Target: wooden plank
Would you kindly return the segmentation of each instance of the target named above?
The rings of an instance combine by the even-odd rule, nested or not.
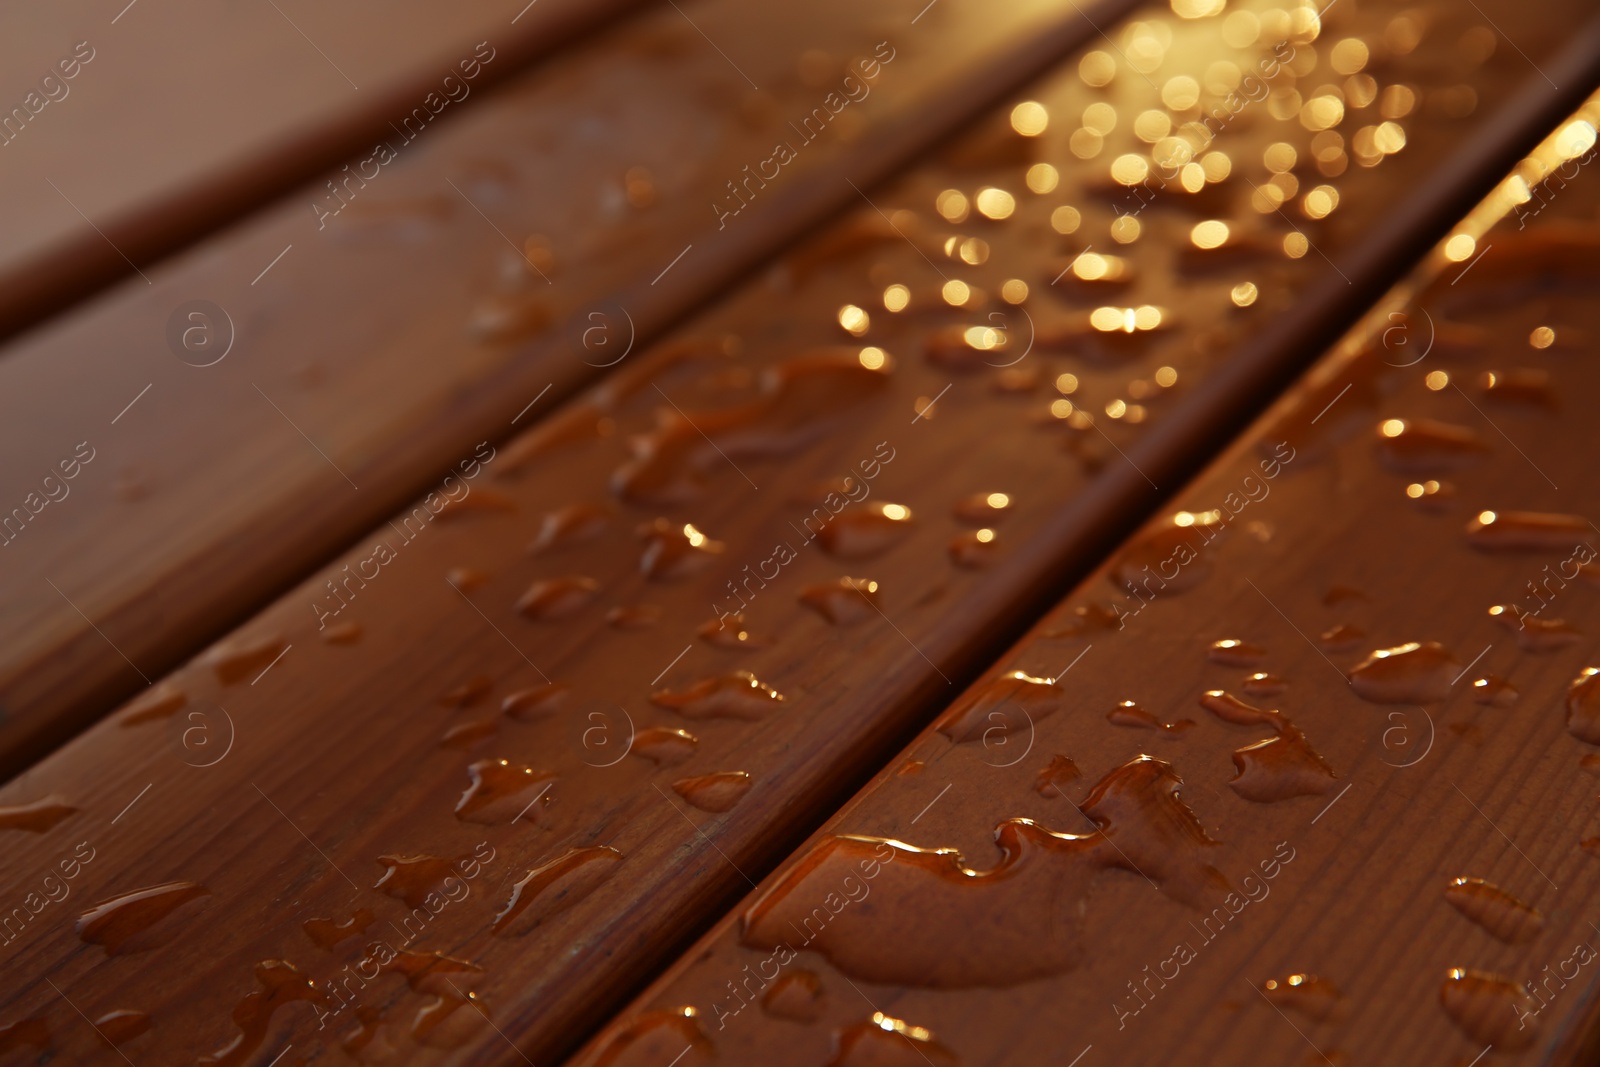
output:
[[[1140,239],[1119,249],[1140,279],[1114,296],[1049,293],[1049,282],[1085,244],[1107,240],[1118,200],[1092,190],[1116,156],[1140,143],[1125,118],[1093,168],[1062,168],[1050,193],[1024,193],[1025,168],[1063,155],[1088,104],[1109,101],[1123,117],[1150,110],[1170,79],[1270,56],[1275,37],[1225,48],[1221,19],[1177,21],[1163,3],[1108,31],[1114,44],[1146,65],[1164,50],[1160,84],[1125,71],[1101,91],[1083,83],[1079,56],[1027,94],[1061,121],[1030,147],[1003,130],[1038,113],[1004,106],[987,125],[788,257],[776,281],[760,278],[515,442],[462,451],[439,492],[462,500],[436,522],[424,499],[143,698],[8,785],[0,802],[76,807],[49,831],[13,833],[3,899],[18,899],[83,841],[68,899],[6,944],[0,1020],[48,1028],[56,1055],[87,1059],[97,1039],[76,1013],[148,1012],[153,1028],[124,1049],[137,1061],[212,1055],[226,1063],[351,1053],[414,1062],[544,1062],[570,1048],[696,930],[805,832],[816,816],[978,668],[1093,549],[1183,468],[1187,448],[1224,428],[1215,382],[1292,361],[1298,339],[1349,301],[1320,255],[1285,256],[1281,217],[1261,215],[1256,244],[1216,273],[1177,276],[1173,262],[1204,210],[1244,226],[1268,145],[1311,143],[1297,111],[1262,112],[1215,145],[1239,161],[1202,207],[1147,208]],[[1384,82],[1410,85],[1426,99],[1466,81],[1485,103],[1482,125],[1406,121],[1407,151],[1338,177],[1339,212],[1310,238],[1340,269],[1366,279],[1409,253],[1431,216],[1391,197],[1402,186],[1428,205],[1473,185],[1473,161],[1552,98],[1520,56],[1462,69],[1456,40],[1473,22],[1441,6],[1433,32],[1405,55],[1380,56]],[[1009,369],[949,340],[951,330],[1014,328],[994,303],[958,311],[929,296],[950,280],[993,294],[1024,278],[1040,339],[1071,333],[1069,352],[1042,345]],[[1518,43],[1560,85],[1582,80],[1597,38],[1555,11],[1523,14]],[[1087,334],[1091,308],[1161,302],[1184,317],[1166,332]],[[1394,16],[1340,5],[1325,34],[1376,39]],[[981,214],[946,224],[931,213],[944,190],[962,189]],[[897,282],[911,292],[904,312],[888,312],[881,297]],[[1306,23],[1286,27],[1297,55],[1316,44]],[[1075,427],[1056,381],[1079,410],[1110,413]],[[1074,235],[1050,228],[1064,206],[1080,212]],[[1242,309],[1230,296],[1247,279],[1258,299]],[[95,906],[177,882],[134,905]],[[915,239],[882,228],[879,208]]]
[[[515,432],[718,289],[734,273],[858,196],[856,189],[1093,30],[1083,14],[1038,0],[1009,6],[1001,18],[975,2],[941,4],[921,18],[910,0],[889,13],[839,0],[825,6],[757,6],[721,0],[692,9],[664,7],[543,68],[447,127],[423,129],[392,163],[377,153],[319,183],[212,240],[14,346],[0,358],[0,443],[8,508],[28,508],[6,537],[0,590],[0,771],[12,773],[232,626],[396,510],[483,439]],[[72,497],[51,506],[40,481],[81,444],[95,455],[85,477],[47,491]],[[797,153],[781,167],[772,160],[778,139]]]
[[[1185,507],[1148,523],[633,1005],[577,1063],[724,1062],[872,1064],[1343,1063],[1573,1064],[1593,1062],[1597,1023],[1595,766],[1600,762],[1595,678],[1596,430],[1588,410],[1600,373],[1588,355],[1600,316],[1592,297],[1600,237],[1600,182],[1592,170],[1599,95],[1539,148],[1319,365],[1174,503]]]
[[[347,158],[348,153],[384,135],[430,92],[450,112],[529,61],[632,6],[627,0],[546,0],[535,7],[513,0],[449,9],[412,0],[389,4],[368,0],[323,7],[299,3],[213,5],[192,0],[139,6],[126,0],[98,0],[91,4],[13,5],[0,16],[0,69],[9,72],[0,86],[0,199],[8,210],[6,240],[0,251],[0,335],[32,324],[107,282],[149,271],[157,258]]]

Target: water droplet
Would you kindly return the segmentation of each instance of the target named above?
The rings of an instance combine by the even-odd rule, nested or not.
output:
[[[491,924],[495,933],[525,934],[542,922],[578,902],[611,877],[622,858],[620,851],[607,846],[571,848],[558,857],[531,870],[514,885],[510,898]]]
[[[108,1012],[93,1021],[93,1025],[101,1037],[108,1043],[115,1047],[126,1043],[148,1032],[151,1028],[151,1020],[147,1013],[129,1009],[121,1009]]]
[[[1023,731],[1024,723],[1013,721],[1019,713],[1028,722],[1035,722],[1056,711],[1064,694],[1052,679],[1033,677],[1020,670],[1012,670],[990,679],[958,700],[939,721],[936,728],[956,744],[980,740],[992,729]]]
[[[1443,700],[1449,693],[1460,666],[1453,656],[1438,643],[1431,642],[1410,642],[1394,648],[1375,650],[1349,673],[1350,684],[1357,694],[1370,702],[1382,704],[1426,704]]]
[[[515,513],[517,509],[515,500],[506,493],[486,487],[479,487],[458,498],[446,498],[444,504],[436,514],[435,519],[440,522],[454,522],[474,514]]]
[[[422,907],[428,896],[440,892],[445,880],[463,877],[475,861],[469,857],[455,862],[431,855],[381,855],[376,861],[387,869],[373,886],[376,890],[403,900],[411,908]]]
[[[1519,368],[1508,371],[1486,371],[1479,380],[1486,399],[1497,402],[1537,407],[1554,411],[1557,406],[1554,395],[1550,387],[1550,377],[1547,371],[1535,368]]]
[[[1404,490],[1407,499],[1413,501],[1422,509],[1435,512],[1444,510],[1455,497],[1456,491],[1451,482],[1432,479],[1411,483]]]
[[[1280,1008],[1293,1010],[1315,1021],[1322,1022],[1334,1020],[1343,1014],[1343,996],[1336,986],[1328,980],[1314,975],[1301,973],[1290,975],[1283,979],[1270,979],[1263,983],[1261,988],[1267,999]]]
[[[492,690],[493,684],[492,680],[485,676],[475,676],[447,690],[438,699],[438,703],[445,707],[460,709],[471,706],[477,703]]]
[[[1201,584],[1210,574],[1212,564],[1204,549],[1223,530],[1224,522],[1218,512],[1195,513],[1180,512],[1168,523],[1136,536],[1116,557],[1111,568],[1111,576],[1116,583],[1141,599],[1152,598],[1166,592],[1179,593]]]
[[[730,675],[705,679],[680,692],[661,690],[651,694],[650,701],[656,705],[669,708],[690,719],[729,718],[756,721],[775,709],[786,698],[747,671],[739,671]]]
[[[657,429],[632,440],[633,456],[613,473],[612,488],[620,497],[643,502],[674,503],[697,497],[702,491],[706,472],[716,466],[726,467],[743,456],[784,455],[811,442],[886,384],[893,364],[877,350],[865,361],[859,348],[847,347],[817,350],[765,369],[759,378],[756,398],[739,406],[709,411],[684,412],[672,407],[663,408]]]
[[[1453,880],[1444,891],[1446,900],[1462,914],[1499,940],[1514,944],[1527,942],[1536,938],[1543,928],[1543,917],[1540,912],[1499,887],[1478,878],[1460,877]]]
[[[419,1044],[431,1048],[448,1050],[462,1047],[489,1030],[492,1023],[482,999],[476,991],[469,990],[464,995],[453,989],[436,994],[416,1012],[409,1033]]]
[[[1267,653],[1263,647],[1238,638],[1228,638],[1215,641],[1207,648],[1207,657],[1211,662],[1226,666],[1237,667],[1247,667],[1254,666],[1266,657]]]
[[[1169,724],[1162,722],[1156,715],[1140,707],[1132,701],[1123,701],[1116,705],[1106,716],[1107,720],[1116,725],[1150,729],[1175,733],[1180,733],[1194,726],[1193,720],[1185,719]]]
[[[834,625],[851,625],[879,613],[877,605],[879,585],[874,580],[844,577],[832,582],[806,586],[800,592],[799,599],[802,604],[814,610]]]
[[[1058,833],[1021,818],[1006,819],[994,832],[1003,859],[988,872],[968,869],[955,849],[923,849],[892,840],[850,836],[825,838],[744,911],[742,941],[749,947],[770,949],[793,940],[797,928],[808,938],[807,948],[822,953],[845,974],[875,983],[944,988],[1010,985],[1070,969],[1080,957],[1078,934],[1094,879],[1107,868],[1142,874],[1175,899],[1197,907],[1227,891],[1226,879],[1206,862],[1206,852],[1215,846],[1194,814],[1177,796],[1182,781],[1167,763],[1143,755],[1109,772],[1090,792],[1080,809],[1098,828],[1087,835]],[[875,877],[874,895],[883,902],[869,912],[845,908],[819,929],[810,911],[847,876]]]
[[[1445,1011],[1468,1038],[1478,1044],[1491,1044],[1501,1053],[1515,1053],[1531,1047],[1538,1037],[1537,1014],[1541,1006],[1522,985],[1502,976],[1479,971],[1456,968],[1450,970],[1440,988],[1440,1001]]]
[[[979,492],[958,500],[952,508],[952,514],[958,520],[975,526],[992,527],[1012,511],[1015,499],[1009,494],[998,492]]]
[[[42,1052],[48,1051],[51,1046],[51,1035],[48,1025],[42,1017],[33,1016],[0,1027],[0,1054],[16,1050],[25,1046],[31,1047]]]
[[[1043,636],[1053,639],[1079,637],[1089,633],[1103,631],[1119,631],[1122,627],[1121,617],[1114,607],[1092,602],[1086,605],[1074,607],[1071,611],[1072,618],[1063,627],[1046,630]]]
[[[834,1050],[825,1067],[956,1067],[957,1059],[949,1049],[935,1039],[930,1030],[875,1011],[870,1021],[843,1027],[834,1032]]]
[[[494,718],[488,718],[460,723],[452,726],[441,736],[440,748],[467,750],[498,733],[498,723]]]
[[[1482,457],[1488,450],[1476,433],[1467,428],[1427,419],[1389,419],[1380,424],[1378,434],[1380,456],[1390,469],[1409,474],[1435,474],[1457,469]]]
[[[233,1009],[232,1019],[242,1032],[216,1053],[201,1056],[197,1062],[203,1067],[241,1067],[265,1042],[273,1015],[280,1007],[299,1001],[326,1003],[326,996],[318,991],[313,981],[290,963],[280,960],[265,960],[255,966],[255,977],[261,988],[245,995]]]
[[[482,342],[511,342],[532,336],[545,330],[552,321],[551,312],[542,297],[521,293],[501,293],[482,298],[473,308],[468,319],[468,332]]]
[[[694,806],[705,811],[719,813],[729,811],[740,802],[753,783],[751,776],[745,771],[720,772],[679,780],[673,783],[672,789]]]
[[[68,804],[59,796],[53,794],[28,804],[0,807],[0,830],[19,830],[42,834],[81,809]]]
[[[1590,744],[1600,744],[1600,669],[1590,667],[1585,669],[1570,683],[1566,700],[1568,731],[1574,736]]]
[[[710,1062],[714,1047],[700,1027],[698,1013],[692,1005],[677,1008],[639,1013],[606,1042],[595,1062],[597,1067],[657,1067],[678,1060],[674,1067],[702,1067]]]
[[[1488,609],[1488,614],[1505,628],[1516,634],[1519,647],[1524,651],[1538,653],[1555,651],[1569,646],[1582,639],[1581,633],[1567,621],[1560,619],[1543,619],[1532,613],[1523,612],[1514,605],[1496,605]]]
[[[462,592],[470,592],[482,586],[488,582],[490,576],[485,572],[480,570],[466,567],[456,567],[450,569],[445,576],[448,583]]]
[[[255,678],[283,652],[287,645],[277,634],[254,638],[243,637],[222,642],[207,650],[198,660],[201,665],[210,667],[223,685],[231,685],[243,680]]]
[[[1273,674],[1262,672],[1257,672],[1250,675],[1244,680],[1243,687],[1244,692],[1252,696],[1267,697],[1278,695],[1287,688],[1287,683],[1281,678]]]
[[[896,773],[898,777],[906,777],[920,775],[925,770],[926,764],[920,760],[909,760],[900,767]]]
[[[319,637],[329,644],[343,646],[352,644],[358,641],[362,635],[363,630],[360,624],[352,621],[338,622],[319,630]]]
[[[768,988],[763,995],[761,1003],[766,1013],[774,1017],[802,1023],[813,1023],[820,1017],[823,997],[820,979],[815,973],[807,970],[797,970],[781,977]]]
[[[340,922],[327,918],[313,917],[302,922],[302,928],[309,938],[321,948],[330,950],[348,938],[358,936],[375,921],[375,916],[368,908],[358,908],[350,919]]]
[[[166,883],[121,894],[103,901],[81,914],[76,923],[77,936],[85,943],[103,945],[108,955],[129,954],[148,950],[167,943],[184,930],[182,922],[163,922],[188,905],[210,895],[210,890],[196,883],[179,881]]]
[[[1347,624],[1337,624],[1319,635],[1319,644],[1323,650],[1331,652],[1344,652],[1355,648],[1366,635],[1363,630]]]
[[[874,502],[863,503],[829,518],[816,533],[816,538],[825,551],[838,558],[857,559],[876,555],[895,545],[910,529],[913,519],[910,509],[900,504]]]
[[[531,722],[560,709],[565,703],[570,691],[567,686],[559,684],[544,684],[516,691],[506,696],[501,703],[501,711],[514,720],[520,722]]]
[[[659,606],[651,605],[616,606],[607,612],[605,619],[608,626],[621,630],[636,630],[650,627],[660,621],[663,613]]]
[[[1499,512],[1486,510],[1481,512],[1466,525],[1467,540],[1473,547],[1490,551],[1564,551],[1586,541],[1593,531],[1586,519],[1570,515],[1523,512]]]
[[[630,753],[662,766],[672,765],[681,762],[694,754],[698,744],[698,738],[687,730],[662,727],[653,727],[637,732]]]
[[[187,703],[187,695],[169,681],[163,681],[148,689],[128,704],[118,716],[119,724],[126,727],[168,718]]]
[[[611,519],[611,510],[599,505],[580,503],[561,508],[547,514],[542,519],[538,533],[528,547],[530,555],[593,539],[605,530]]]
[[[697,636],[707,643],[716,647],[726,649],[744,649],[762,647],[767,643],[753,637],[746,628],[747,620],[743,613],[731,613],[709,620],[697,629]]]
[[[994,530],[986,528],[974,531],[967,531],[956,535],[949,543],[947,551],[953,563],[958,566],[969,569],[979,569],[987,567],[993,563],[998,550],[998,539]]]
[[[1229,784],[1244,799],[1262,803],[1276,802],[1300,796],[1319,795],[1330,790],[1337,780],[1336,774],[1323,758],[1314,751],[1305,735],[1282,712],[1257,708],[1222,691],[1209,691],[1201,697],[1200,704],[1224,721],[1239,725],[1268,725],[1277,735],[1234,750],[1233,759],[1238,773]]]
[[[650,523],[639,527],[636,534],[647,543],[640,562],[640,571],[648,577],[665,580],[678,578],[701,569],[725,551],[726,547],[722,542],[712,540],[691,524],[676,524],[664,518],[659,518]]]
[[[576,575],[533,582],[516,604],[514,609],[528,618],[538,620],[550,620],[564,618],[580,610],[591,602],[599,588],[599,584],[591,578]]]
[[[1504,708],[1509,708],[1515,704],[1519,694],[1509,681],[1493,673],[1476,680],[1472,683],[1475,703]]]
[[[501,759],[477,761],[467,768],[471,783],[455,806],[456,817],[464,821],[490,825],[514,821],[529,811],[535,823],[550,803],[549,790],[556,780],[555,776]]]
[[[1082,777],[1082,773],[1073,760],[1066,756],[1054,755],[1048,765],[1040,771],[1036,778],[1035,788],[1038,793],[1046,797],[1067,797],[1065,785]]]

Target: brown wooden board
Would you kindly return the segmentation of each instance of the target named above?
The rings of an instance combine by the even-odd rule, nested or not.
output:
[[[0,441],[8,515],[25,508],[0,550],[0,770],[12,773],[202,646],[398,509],[480,441],[520,430],[726,283],[730,275],[858,197],[877,174],[1094,30],[1084,14],[1038,0],[1007,6],[1001,15],[972,0],[876,9],[843,0],[802,6],[719,2],[657,10],[551,63],[443,127],[404,125],[388,136],[399,158],[371,152],[261,214],[85,307],[0,353]],[[97,457],[73,484],[40,482],[80,445]],[[779,166],[774,141],[795,152]]]
[[[1600,379],[1593,357],[1600,186],[1592,167],[1600,96],[1556,132],[1232,449],[1117,552],[619,1018],[577,1063],[779,1064],[1252,1063],[1592,1064],[1595,1046],[1600,868],[1595,776],[1600,764],[1600,677],[1596,677],[1597,433],[1588,411]]]
[[[1340,5],[1326,27],[1267,16],[1266,37],[1227,46],[1223,19],[1178,20],[1165,3],[1142,10],[926,166],[921,166],[607,381],[510,443],[468,444],[437,488],[194,662],[9,785],[0,800],[22,807],[1,886],[25,913],[1,960],[0,1025],[15,1025],[15,1056],[92,1057],[99,1037],[82,1020],[143,1011],[152,1028],[122,1048],[134,1061],[394,1058],[407,1062],[544,1062],[572,1047],[723,908],[827,810],[1029,621],[1063,576],[1092,562],[1095,545],[1145,507],[1231,415],[1221,388],[1292,363],[1311,332],[1351,300],[1331,278],[1370,279],[1409,253],[1431,226],[1426,209],[1474,186],[1474,170],[1552,98],[1524,59],[1504,52],[1468,70],[1459,43],[1477,20],[1443,4],[1420,42],[1398,35],[1368,62],[1423,103],[1469,83],[1485,113],[1448,122],[1396,115],[1407,149],[1304,182],[1284,216],[1250,209],[1275,144],[1312,148],[1300,109],[1258,110],[1211,146],[1238,161],[1193,195],[1168,188],[1138,216],[1141,237],[1118,248],[1128,284],[1061,278],[1088,244],[1106,245],[1125,193],[1093,191],[1121,155],[1147,151],[1130,127],[1176,78],[1202,78],[1215,64],[1306,63],[1346,36],[1385,41],[1394,13]],[[1564,84],[1598,53],[1563,13],[1523,14],[1517,44]],[[1066,165],[1078,118],[1100,101],[1124,116],[1094,163]],[[1237,228],[1243,247],[1191,262],[1194,228],[1209,216]],[[1339,192],[1338,210],[1312,228],[1299,205],[1321,184]],[[1027,192],[1026,171],[1052,159],[1061,165],[1048,192]],[[1032,142],[1009,130],[1038,124],[1034,102],[1054,121]],[[1121,72],[1103,89],[1086,84],[1126,61],[1157,69]],[[949,189],[977,206],[964,219]]]
[[[0,17],[0,203],[5,204],[5,240],[0,246],[0,335],[31,324],[108,281],[149,271],[157,258],[301,181],[376,138],[433,91],[429,111],[455,111],[518,67],[634,5],[626,0],[505,0],[461,6],[367,1],[323,5],[285,0],[259,4],[98,0],[92,3],[7,5]]]

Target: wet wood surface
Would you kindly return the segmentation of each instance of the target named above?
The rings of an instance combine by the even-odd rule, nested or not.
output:
[[[149,270],[165,254],[376,140],[422,105],[428,115],[414,126],[459,108],[519,67],[636,5],[622,0],[544,0],[536,6],[509,0],[450,9],[422,3],[262,4],[96,2],[10,6],[0,16],[0,68],[6,71],[0,114],[0,198],[7,206],[6,240],[0,250],[0,335],[29,326],[111,280]]]
[[[1121,23],[936,159],[916,168],[715,307],[513,441],[467,444],[434,489],[200,657],[8,785],[6,897],[24,902],[4,945],[6,1055],[116,1059],[84,1017],[114,1031],[132,1060],[542,1062],[569,1049],[779,857],[954,693],[1197,458],[1195,443],[1223,436],[1254,381],[1259,389],[1436,228],[1428,206],[1458,198],[1552,98],[1522,56],[1462,52],[1476,21],[1445,6],[1415,42],[1390,12],[1341,6],[1325,26],[1263,14],[1250,41],[1218,20],[1177,20],[1163,3]],[[1244,68],[1271,55],[1294,93],[1216,136],[1231,165],[1189,193],[1169,186],[1135,214],[1109,168],[1143,143],[1131,120],[1223,61]],[[1372,92],[1403,84],[1391,118],[1362,117],[1342,171],[1331,156],[1298,179],[1282,213],[1250,207],[1274,177],[1275,144],[1311,153],[1319,70],[1341,38],[1373,40]],[[1582,81],[1590,43],[1555,13],[1521,19],[1518,45],[1561,82]],[[1160,808],[1189,901],[1212,889],[1177,803]],[[1096,102],[1120,117],[1088,163],[1066,164],[1077,121]],[[1348,767],[1360,742],[1286,708],[1335,768]],[[1223,734],[1211,721],[1182,738],[1105,726],[1106,745],[1179,744]],[[953,729],[967,754],[997,743],[982,717]],[[956,836],[938,803],[924,822],[976,857],[984,842]],[[1159,699],[1150,655],[1136,652],[1115,680],[1134,674]],[[1127,774],[1141,790],[1168,780],[1142,764]],[[1067,660],[1026,664],[1035,678],[1067,674]],[[1422,122],[1413,109],[1448,106],[1458,119]],[[826,1025],[795,1033],[825,1056]],[[1105,775],[1109,750],[1072,757]],[[1227,222],[1230,239],[1214,249],[1208,221]],[[1076,656],[1085,642],[1056,639],[1053,649]],[[992,806],[1011,794],[972,786]],[[1195,643],[1195,619],[1172,623]]]
[[[1244,437],[1079,586],[656,983],[576,1063],[964,1064],[1172,1062],[1574,1064],[1593,1060],[1597,1011],[1597,661],[1595,429],[1588,410],[1600,380],[1590,354],[1599,319],[1592,295],[1600,238],[1600,184],[1592,170],[1600,97],[1563,125]]]
[[[397,159],[364,157],[308,188],[96,301],[0,353],[0,446],[13,521],[0,580],[0,767],[14,772],[225,631],[402,506],[482,441],[514,433],[642,346],[744,268],[862,195],[856,190],[1093,30],[1083,14],[1038,1],[1008,6],[1002,18],[977,3],[942,3],[922,17],[911,2],[883,11],[843,2],[780,10],[718,1],[682,11],[665,6],[547,64],[452,121],[394,141]],[[77,480],[40,482],[80,446],[95,457]],[[714,42],[748,42],[735,61]],[[775,139],[795,153],[775,162]]]

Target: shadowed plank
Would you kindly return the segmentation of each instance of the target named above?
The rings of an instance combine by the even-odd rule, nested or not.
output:
[[[1474,21],[1446,8],[1417,47],[1386,45],[1372,69],[1422,96],[1466,83],[1487,103],[1477,126],[1405,122],[1409,149],[1326,178],[1340,202],[1323,226],[1301,230],[1249,207],[1274,143],[1309,151],[1314,136],[1295,111],[1257,112],[1214,143],[1237,162],[1193,193],[1157,189],[1120,261],[1082,261],[1083,245],[1108,239],[1127,193],[1102,187],[1114,161],[1143,143],[1124,121],[1095,163],[1070,167],[1071,119],[1023,141],[1040,116],[1080,116],[1096,102],[1125,115],[1157,110],[1163,87],[1126,69],[1098,88],[1100,60],[1077,55],[940,157],[914,170],[671,338],[509,444],[470,444],[452,459],[453,477],[154,690],[17,779],[2,796],[35,831],[15,830],[4,892],[18,899],[81,844],[68,901],[6,943],[3,1021],[47,1027],[57,1053],[86,1056],[93,1039],[61,1002],[151,1014],[151,1033],[128,1041],[131,1057],[238,1060],[345,1050],[366,1060],[543,1062],[569,1049],[804,832],[831,803],[1032,619],[1059,584],[1188,468],[1200,443],[1222,434],[1249,393],[1223,386],[1268,381],[1354,300],[1325,259],[1369,285],[1442,225],[1426,208],[1463,195],[1517,127],[1551,102],[1519,59],[1462,67],[1456,43]],[[1229,47],[1221,20],[1178,21],[1157,4],[1108,30],[1113,48],[1164,61],[1166,78],[1201,78],[1214,63],[1292,62],[1320,36],[1380,39],[1392,17],[1340,6],[1326,28],[1271,20],[1265,37]],[[1596,53],[1557,13],[1518,40],[1563,81]],[[1241,247],[1200,248],[1191,237],[1207,216],[1238,229]],[[931,790],[919,802],[929,823],[952,798]],[[1050,285],[1074,259],[1097,270]],[[1389,189],[1417,190],[1396,212]]]
[[[0,18],[0,185],[9,220],[0,259],[0,334],[26,327],[114,278],[148,272],[157,259],[387,132],[433,91],[429,115],[453,110],[521,65],[635,4],[610,0],[598,2],[501,0],[453,10],[416,2],[359,2],[320,7],[292,0],[259,4],[149,3],[97,0],[92,3],[11,6]]]

